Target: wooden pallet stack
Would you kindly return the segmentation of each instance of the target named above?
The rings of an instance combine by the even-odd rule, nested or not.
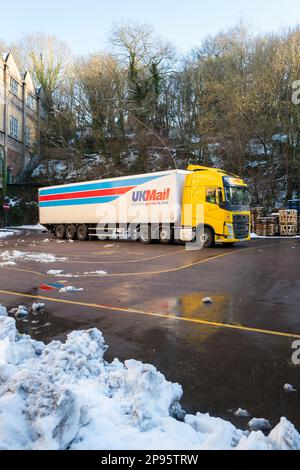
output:
[[[271,216],[274,217],[274,223],[276,223],[276,235],[280,235],[280,227],[279,216],[279,212],[274,210],[275,211],[271,213]]]
[[[276,236],[278,232],[278,226],[277,217],[275,216],[270,216],[266,217],[258,217],[255,228],[255,233],[259,236]]]
[[[251,209],[251,216],[252,232],[256,233],[256,229],[257,223],[259,217],[263,217],[264,211],[262,207],[256,207]]]
[[[280,210],[279,212],[280,234],[282,236],[294,236],[297,234],[298,230],[298,215],[297,210],[290,209],[288,210]]]

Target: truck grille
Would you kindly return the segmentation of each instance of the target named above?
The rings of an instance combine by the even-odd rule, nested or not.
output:
[[[248,237],[249,235],[249,216],[245,215],[234,215],[233,217],[233,221],[235,236],[238,239],[243,239]]]

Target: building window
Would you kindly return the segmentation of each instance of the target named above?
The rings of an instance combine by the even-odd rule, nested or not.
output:
[[[18,96],[18,88],[19,84],[18,83],[15,79],[11,77],[10,80],[10,86],[11,92],[17,96]]]
[[[33,111],[34,107],[34,96],[33,98],[32,94],[28,93],[27,96],[27,103],[28,107],[30,107]]]
[[[29,127],[27,125],[25,128],[25,141],[26,145],[30,146],[31,144],[31,131]]]
[[[10,136],[16,139],[18,139],[19,135],[19,120],[12,116],[10,118]]]

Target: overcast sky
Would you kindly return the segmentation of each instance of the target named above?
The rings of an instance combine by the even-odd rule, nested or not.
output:
[[[53,34],[67,42],[75,54],[82,54],[103,49],[107,46],[106,40],[112,24],[133,19],[143,23],[149,23],[154,26],[158,34],[174,43],[179,50],[187,51],[192,47],[199,44],[202,38],[208,34],[214,33],[232,26],[241,18],[252,26],[255,32],[273,31],[285,26],[293,26],[300,22],[300,9],[299,0],[151,0],[51,0],[42,2],[38,0],[15,0],[11,3],[3,0],[0,10],[1,21],[0,32],[0,39],[8,43],[18,39],[25,33],[36,31],[41,31]]]

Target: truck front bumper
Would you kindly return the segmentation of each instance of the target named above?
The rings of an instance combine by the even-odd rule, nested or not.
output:
[[[235,238],[234,236],[230,238],[231,237],[221,235],[217,235],[215,236],[215,240],[216,242],[229,243],[236,243],[250,240],[251,238],[249,233],[249,236],[245,238]]]

